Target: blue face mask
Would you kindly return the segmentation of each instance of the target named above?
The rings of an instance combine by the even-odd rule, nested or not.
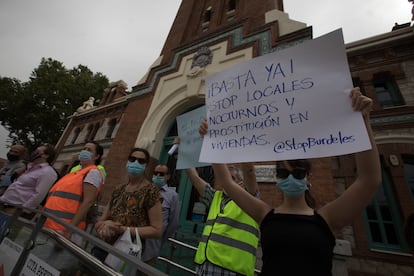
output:
[[[79,160],[84,161],[88,160],[92,160],[92,152],[86,150],[82,150],[79,154]]]
[[[163,176],[155,176],[155,174],[152,178],[152,182],[159,188],[160,188],[165,184],[165,180]]]
[[[138,162],[137,161],[133,162],[128,161],[126,165],[127,173],[133,176],[137,176],[141,174],[145,171],[145,164],[141,164]]]
[[[298,179],[294,178],[291,174],[287,178],[283,179],[277,179],[277,186],[287,195],[293,197],[297,197],[299,196],[308,189],[307,184],[307,180],[306,178],[302,179]]]

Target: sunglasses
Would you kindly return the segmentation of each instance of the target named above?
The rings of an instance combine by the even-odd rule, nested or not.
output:
[[[153,174],[153,175],[158,176],[166,176],[164,175],[169,174],[167,173],[158,171],[154,171]]]
[[[276,171],[276,177],[282,179],[283,179],[287,178],[290,174],[295,178],[300,180],[305,178],[307,174],[307,170],[302,168],[296,168],[291,171],[287,169],[283,168],[277,168]]]
[[[144,158],[138,158],[133,156],[129,156],[128,159],[128,161],[133,162],[134,162],[138,160],[138,163],[142,164],[146,164],[147,162],[148,161]]]

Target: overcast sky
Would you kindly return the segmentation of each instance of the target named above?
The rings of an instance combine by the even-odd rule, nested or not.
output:
[[[0,76],[16,78],[23,82],[27,82],[32,71],[39,65],[42,57],[49,58],[62,62],[66,68],[70,69],[80,64],[85,65],[94,72],[101,72],[112,81],[123,79],[128,85],[129,89],[136,84],[159,55],[182,0],[73,0],[69,1],[47,0],[0,0]],[[406,0],[347,0],[315,0],[311,1],[297,0],[284,0],[284,8],[291,18],[313,27],[314,38],[339,28],[343,29],[345,43],[351,42],[390,31],[396,22],[400,24],[410,22],[412,5]],[[4,157],[7,151],[4,130],[0,129],[0,157]]]

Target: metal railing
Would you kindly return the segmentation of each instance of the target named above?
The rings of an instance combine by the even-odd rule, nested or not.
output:
[[[147,275],[162,276],[168,275],[134,257],[124,253],[113,247],[109,244],[90,234],[62,221],[54,215],[43,211],[31,209],[26,209],[27,212],[35,213],[34,219],[30,220],[21,217],[23,210],[21,206],[15,205],[6,204],[16,209],[11,213],[7,213],[0,209],[0,214],[3,219],[0,228],[0,243],[11,234],[11,229],[13,229],[13,225],[22,225],[30,230],[29,236],[24,238],[21,245],[23,249],[15,263],[10,275],[20,275],[21,272],[31,251],[37,246],[36,240],[40,235],[45,236],[78,259],[82,264],[95,274],[104,276],[108,275],[122,275],[104,264],[81,247],[68,240],[60,234],[52,230],[43,228],[43,225],[46,219],[49,218],[61,224],[74,233],[78,234],[81,237],[89,244],[100,248],[128,263],[132,268]],[[49,260],[42,260],[47,263]],[[0,205],[3,206],[1,201]]]
[[[169,238],[168,240],[171,244],[170,248],[172,248],[170,256],[170,259],[160,256],[157,259],[162,262],[166,263],[180,270],[191,274],[196,275],[195,271],[180,264],[176,262],[172,261],[172,257],[174,250],[175,246],[180,246],[191,250],[195,252],[198,248],[180,241],[173,238]]]
[[[170,259],[162,257],[158,257],[158,260],[169,264],[183,271],[196,275],[196,273],[195,271],[190,269],[175,262],[174,262]],[[171,244],[171,247],[178,246],[183,247],[187,249],[189,249],[195,252],[197,251],[197,247],[190,245],[179,240],[172,238],[170,238],[168,239]],[[260,270],[256,268],[255,270],[255,274],[257,275],[261,273],[261,270]]]
[[[31,251],[37,246],[36,239],[41,235],[45,236],[50,239],[60,247],[67,251],[82,263],[86,267],[96,275],[104,276],[115,275],[122,275],[106,265],[96,258],[87,252],[86,246],[90,247],[95,246],[100,248],[126,262],[138,271],[150,276],[163,276],[167,274],[143,262],[135,257],[126,254],[113,247],[95,236],[63,221],[54,215],[40,210],[25,210],[35,214],[34,218],[30,220],[21,217],[23,210],[21,206],[11,205],[16,208],[13,213],[7,214],[0,209],[0,214],[8,216],[8,220],[2,225],[0,225],[0,244],[10,233],[10,229],[18,222],[31,230],[29,236],[24,240],[22,245],[23,249],[10,275],[20,275],[21,272]],[[159,256],[158,261],[167,265],[167,273],[171,266],[181,271],[196,276],[196,272],[192,269],[174,261],[174,251],[179,247],[187,249],[195,253],[198,248],[174,238],[169,238],[170,248],[170,253],[168,257]],[[54,220],[66,227],[66,228],[82,237],[86,245],[81,247],[72,242],[53,230],[43,228],[44,221],[48,218]],[[261,270],[255,269],[255,273],[259,274]],[[2,203],[0,200],[0,207]],[[49,260],[42,260],[46,262]]]

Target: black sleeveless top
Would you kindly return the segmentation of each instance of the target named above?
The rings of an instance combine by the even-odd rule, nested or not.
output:
[[[302,215],[273,213],[272,209],[265,217],[261,224],[261,243],[263,254],[262,259],[263,263],[261,275],[287,275],[291,276],[302,275],[319,275],[317,276],[331,275],[333,253],[333,249],[335,245],[335,238],[328,225],[324,219],[315,211],[313,215]]]

